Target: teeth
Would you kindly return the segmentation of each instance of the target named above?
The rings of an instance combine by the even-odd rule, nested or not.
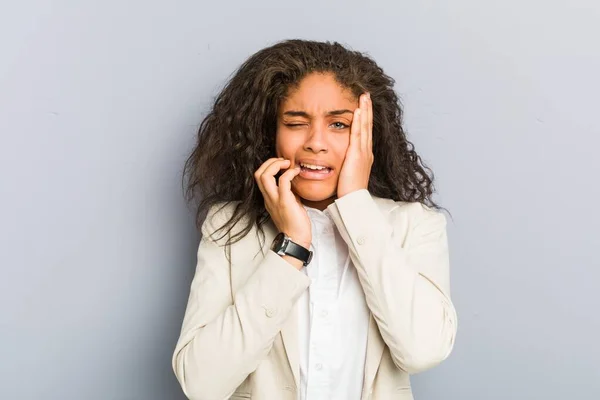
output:
[[[327,169],[327,167],[315,165],[301,163],[300,165],[305,168],[311,169],[314,170],[322,170]]]

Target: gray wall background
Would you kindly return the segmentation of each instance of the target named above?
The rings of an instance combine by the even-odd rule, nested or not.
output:
[[[106,1],[28,0],[0,5],[0,269],[0,398],[70,400],[183,399],[170,367],[170,357],[178,334],[193,273],[198,236],[180,193],[180,176],[183,163],[194,142],[197,126],[228,75],[250,54],[281,39],[296,37],[339,41],[371,54],[397,82],[406,108],[406,127],[420,152],[436,171],[441,202],[455,217],[450,227],[453,274],[453,297],[461,319],[455,353],[442,366],[414,378],[415,396],[419,400],[600,399],[600,337],[599,252],[600,245],[599,182],[600,5],[596,0],[415,1],[327,2],[308,0],[302,2]]]

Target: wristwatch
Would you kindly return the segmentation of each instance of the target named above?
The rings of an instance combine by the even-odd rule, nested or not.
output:
[[[272,244],[271,249],[277,254],[281,256],[287,255],[297,259],[303,262],[303,266],[305,267],[312,261],[313,252],[298,244],[293,242],[289,236],[282,232],[280,232],[275,238]]]

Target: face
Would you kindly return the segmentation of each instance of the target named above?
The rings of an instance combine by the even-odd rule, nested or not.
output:
[[[291,161],[290,169],[298,165],[302,168],[300,174],[292,180],[292,189],[302,200],[305,205],[323,210],[335,199],[339,174],[344,161],[350,138],[350,129],[354,110],[358,107],[357,98],[347,89],[338,84],[332,75],[315,73],[304,78],[296,88],[292,89],[279,108],[276,142],[277,157],[283,157]]]

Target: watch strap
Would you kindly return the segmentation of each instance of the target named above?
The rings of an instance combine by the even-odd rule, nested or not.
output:
[[[287,255],[297,259],[303,262],[303,266],[307,266],[312,260],[313,252],[298,244],[292,241],[292,239],[284,233],[280,232],[275,239],[272,246],[272,250],[281,256]]]
[[[295,243],[291,240],[289,240],[285,249],[286,254],[302,261],[304,266],[308,265],[312,258],[312,252],[304,247]]]

